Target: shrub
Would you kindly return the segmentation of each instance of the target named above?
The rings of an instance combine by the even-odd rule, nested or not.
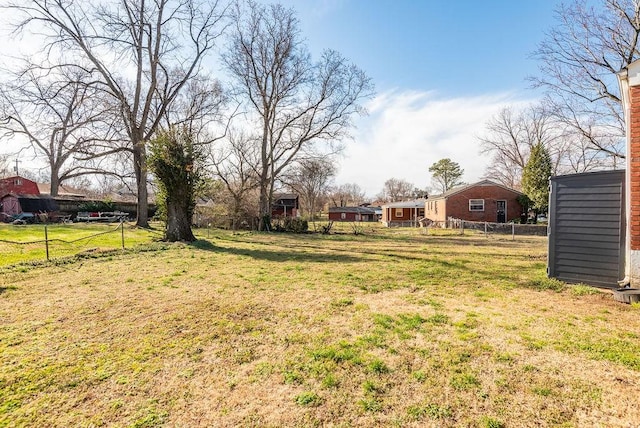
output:
[[[302,219],[298,218],[286,217],[287,218],[274,220],[272,227],[273,231],[292,233],[306,233],[308,230],[308,224],[307,220]]]
[[[78,207],[78,211],[97,212],[111,212],[115,210],[114,202],[107,200],[104,201],[92,201],[81,204]]]

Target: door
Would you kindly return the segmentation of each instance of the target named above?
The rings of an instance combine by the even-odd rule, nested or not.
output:
[[[498,200],[497,203],[497,223],[505,223],[506,221],[507,215],[506,208],[507,210],[506,204],[506,200]]]
[[[6,196],[2,201],[2,211],[8,215],[14,215],[18,214],[22,212],[18,198],[14,196]]]

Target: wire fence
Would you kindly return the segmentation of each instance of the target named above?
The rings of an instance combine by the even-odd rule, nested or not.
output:
[[[464,220],[450,217],[446,222],[433,222],[425,229],[428,233],[428,228],[446,228],[458,230],[463,234],[467,231],[474,231],[483,233],[487,236],[494,234],[511,235],[514,240],[516,236],[547,236],[547,225],[537,224],[498,223],[488,222],[477,222]]]
[[[32,261],[51,260],[57,258],[65,257],[102,250],[124,250],[127,246],[149,241],[155,238],[161,238],[163,234],[150,230],[126,232],[125,222],[121,222],[114,226],[109,225],[45,224],[41,227],[29,226],[14,226],[11,235],[15,239],[0,239],[0,266]]]

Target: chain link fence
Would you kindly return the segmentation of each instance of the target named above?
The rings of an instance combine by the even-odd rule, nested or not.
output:
[[[425,229],[428,234],[428,229],[433,228],[445,228],[459,230],[462,235],[467,231],[472,231],[484,233],[487,236],[491,234],[511,235],[514,239],[517,236],[547,236],[547,224],[528,224],[506,223],[480,222],[469,221],[450,217],[446,222],[431,222]]]

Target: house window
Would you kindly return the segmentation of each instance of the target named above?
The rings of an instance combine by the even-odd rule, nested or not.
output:
[[[22,179],[18,178],[16,180],[15,178],[14,184],[18,186],[23,184]]]
[[[395,213],[395,217],[398,218],[402,218],[403,216],[403,209],[401,208],[396,208]]]
[[[342,212],[341,214],[341,218],[342,220],[346,219],[346,213]]]
[[[470,199],[469,202],[469,211],[484,211],[484,199]]]

